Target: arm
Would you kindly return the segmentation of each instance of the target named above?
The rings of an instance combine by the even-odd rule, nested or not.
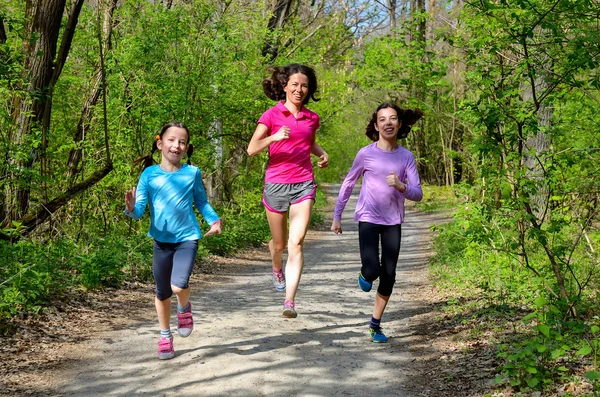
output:
[[[247,149],[247,153],[251,156],[253,156],[261,152],[266,148],[272,143],[275,142],[280,141],[289,137],[290,131],[289,127],[285,126],[281,127],[274,135],[267,136],[269,129],[265,124],[259,123],[250,141],[249,145]]]
[[[140,219],[144,214],[148,199],[147,177],[147,173],[143,172],[138,183],[137,188],[133,188],[127,191],[125,197],[126,208],[124,214],[134,219]]]
[[[420,183],[420,178],[417,170],[416,163],[413,156],[411,155],[406,168],[406,177],[408,184],[404,184],[407,190],[404,194],[407,199],[414,201],[421,201],[423,197],[423,194]]]
[[[364,170],[364,159],[363,150],[360,150],[355,158],[352,166],[345,178],[340,190],[334,211],[334,215],[331,230],[337,234],[342,234],[341,221],[342,213],[345,207],[355,185],[358,180],[362,175]]]
[[[400,190],[408,200],[417,201],[421,201],[423,198],[423,190],[421,190],[421,179],[417,170],[417,164],[414,158],[411,153],[407,161],[406,168],[404,172],[405,178],[406,183],[403,183],[404,187],[404,191]]]
[[[194,204],[205,220],[212,228],[204,235],[207,236],[214,234],[219,234],[221,231],[222,223],[218,215],[209,203],[207,197],[203,184],[201,171],[198,169],[195,176],[193,193],[194,197]]]
[[[311,145],[311,154],[315,155],[319,157],[321,161],[320,160],[317,164],[319,168],[324,168],[328,166],[328,155],[320,145],[314,141]]]

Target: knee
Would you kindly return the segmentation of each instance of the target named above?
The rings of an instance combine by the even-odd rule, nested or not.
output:
[[[364,279],[371,282],[375,280],[379,277],[379,274],[378,267],[370,266],[363,266],[361,269],[361,273]]]
[[[272,239],[271,246],[272,250],[276,253],[280,253],[284,251],[285,247],[285,242],[282,240],[277,240],[279,241],[273,240]]]
[[[156,298],[160,301],[164,301],[170,299],[173,293],[173,292],[171,289],[167,290],[162,290],[157,288],[156,291]]]
[[[379,285],[377,291],[381,296],[388,297],[392,294],[393,289],[395,282],[395,277],[381,277]]]
[[[183,291],[187,289],[188,287],[187,285],[183,286],[171,285],[171,288],[174,294],[178,295],[179,294]]]
[[[288,242],[288,253],[293,255],[294,254],[298,254],[302,252],[303,246],[303,240],[298,241],[290,240]]]

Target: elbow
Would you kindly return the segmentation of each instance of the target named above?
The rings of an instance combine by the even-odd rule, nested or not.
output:
[[[423,193],[420,189],[415,196],[413,200],[413,201],[418,202],[422,201],[423,197]]]
[[[247,149],[247,153],[249,156],[253,156],[257,154],[257,152],[249,147]]]

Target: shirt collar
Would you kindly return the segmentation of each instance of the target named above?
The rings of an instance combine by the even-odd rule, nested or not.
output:
[[[279,101],[276,106],[278,110],[280,110],[283,114],[287,116],[291,114],[290,110],[285,106],[285,102],[283,101]],[[305,117],[309,117],[308,109],[303,105],[298,115],[297,119],[299,119]]]

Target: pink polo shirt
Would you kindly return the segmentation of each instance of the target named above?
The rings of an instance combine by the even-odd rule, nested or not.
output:
[[[311,157],[311,146],[315,139],[316,131],[320,125],[319,116],[303,106],[300,112],[296,118],[285,106],[282,100],[277,105],[267,110],[260,118],[258,122],[268,127],[268,135],[275,134],[283,125],[290,128],[290,138],[272,143],[269,147],[269,164],[266,171],[265,182],[276,183],[298,183],[313,179]]]

